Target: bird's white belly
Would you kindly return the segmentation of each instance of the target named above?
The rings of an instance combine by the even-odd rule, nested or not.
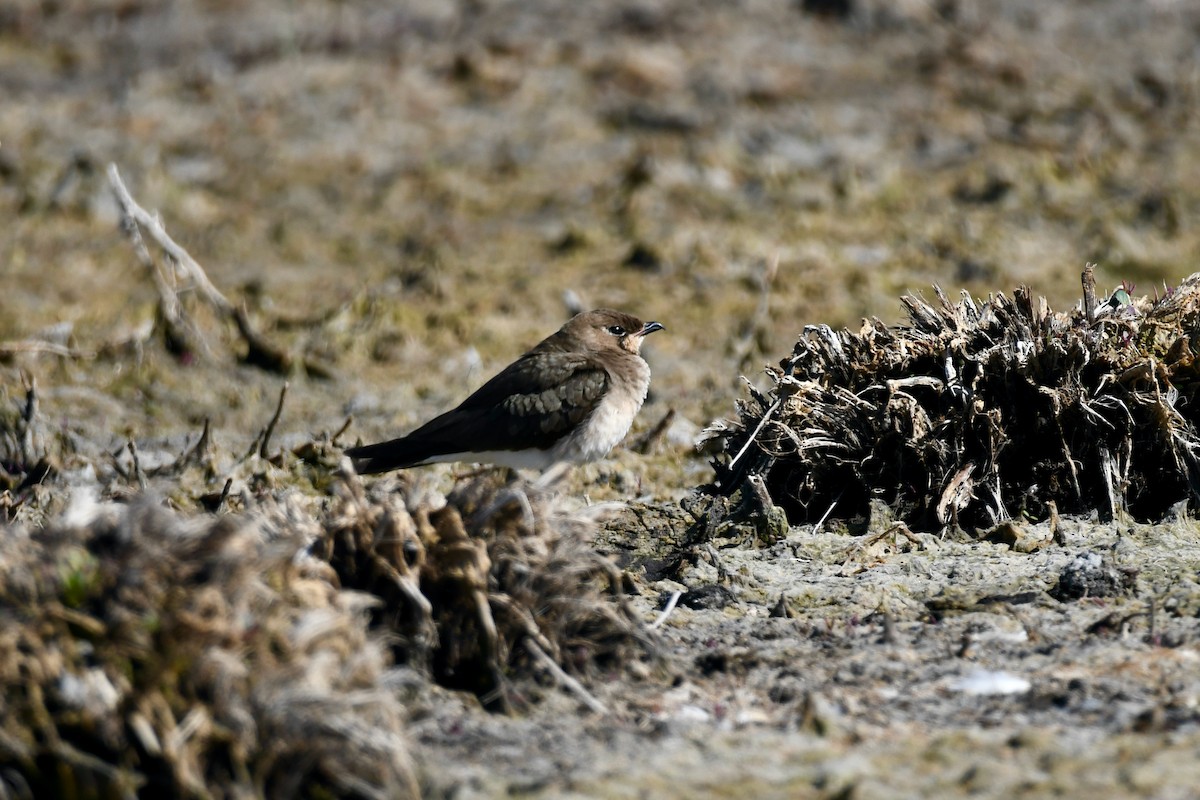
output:
[[[505,450],[455,453],[432,457],[423,463],[428,464],[468,461],[483,464],[489,464],[517,469],[544,470],[558,461],[554,449],[544,450],[531,448],[525,450],[513,451]]]
[[[649,386],[649,367],[642,360],[640,373],[631,384],[617,385],[609,396],[602,401],[583,424],[550,450],[555,453],[554,461],[590,462],[604,457],[623,439],[630,429],[633,420],[644,402]]]

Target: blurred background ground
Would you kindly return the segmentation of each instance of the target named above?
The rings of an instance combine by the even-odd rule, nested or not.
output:
[[[120,336],[153,318],[154,291],[120,235],[102,168],[116,162],[139,201],[155,210],[232,298],[291,324],[291,337],[331,359],[342,378],[295,394],[283,431],[333,424],[349,409],[365,438],[405,427],[460,397],[566,317],[562,292],[573,291],[583,306],[615,305],[668,325],[648,350],[657,376],[643,423],[672,406],[696,425],[728,412],[737,377],[785,354],[805,323],[856,324],[864,314],[899,319],[898,293],[936,283],[981,294],[1026,282],[1059,306],[1075,299],[1082,263],[1096,260],[1102,289],[1128,279],[1146,290],[1190,273],[1197,242],[1196,8],[1190,3],[818,3],[784,2],[465,3],[17,2],[0,11],[0,255],[6,290],[0,297],[0,338],[52,334],[90,345]],[[188,371],[144,362],[133,380],[125,363],[68,367],[56,384],[65,418],[85,409],[72,383],[108,390],[119,399],[107,425],[144,433],[211,415],[218,429],[243,430],[274,394],[221,369]],[[762,315],[762,278],[779,261]]]
[[[241,454],[270,417],[283,378],[235,362],[236,339],[216,321],[207,327],[212,349],[182,363],[143,336],[155,313],[156,292],[122,235],[103,169],[115,162],[133,193],[207,269],[212,280],[287,345],[333,364],[334,380],[295,377],[276,436],[285,443],[336,429],[353,414],[348,440],[394,434],[452,404],[567,317],[569,305],[619,307],[668,326],[646,346],[655,383],[634,435],[676,409],[678,425],[647,458],[622,449],[575,480],[592,497],[672,499],[711,475],[686,445],[696,429],[731,410],[739,378],[786,354],[804,324],[852,325],[867,315],[899,320],[898,293],[935,283],[981,295],[1026,283],[1057,307],[1075,302],[1082,263],[1095,260],[1102,290],[1128,280],[1142,293],[1196,271],[1200,167],[1196,106],[1200,7],[1190,2],[791,2],[775,1],[574,3],[567,0],[374,3],[124,0],[12,0],[0,14],[0,341],[39,338],[93,352],[123,340],[135,345],[91,360],[22,354],[0,361],[0,394],[9,405],[21,400],[20,368],[34,375],[66,469],[78,468],[135,439],[144,453],[177,452],[208,418],[221,449]],[[221,488],[221,474],[174,497],[180,506]]]

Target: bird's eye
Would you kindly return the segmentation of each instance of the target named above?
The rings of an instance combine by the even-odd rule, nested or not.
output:
[[[618,325],[613,325],[606,328],[607,332],[615,336],[621,336],[625,335],[626,331],[622,326]]]

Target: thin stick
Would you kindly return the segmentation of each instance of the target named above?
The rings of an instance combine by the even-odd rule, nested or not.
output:
[[[652,445],[664,435],[677,415],[676,409],[672,406],[661,419],[630,448],[635,452],[644,455],[649,451]]]
[[[894,619],[888,610],[881,606],[878,612],[881,615],[883,627],[883,641],[888,644],[898,644],[898,639]]]
[[[289,386],[289,382],[285,381],[282,386],[278,402],[275,411],[264,432],[259,450],[260,457],[266,459],[269,445],[271,437],[281,416],[285,400]]]
[[[140,488],[144,490],[147,485],[146,475],[141,468],[139,454],[135,443],[131,438],[128,442],[127,447],[131,455],[134,473]]]
[[[262,440],[265,433],[265,429],[260,431],[250,445],[242,459],[244,461],[250,458],[258,452],[259,452]]]
[[[193,457],[201,457],[207,454],[209,449],[211,432],[210,425],[210,419],[205,417],[203,423],[203,428],[200,437],[192,450]]]
[[[338,440],[350,427],[354,421],[354,417],[350,414],[346,419],[342,425],[332,436],[330,440],[330,444],[336,446]]]
[[[770,418],[773,413],[780,407],[782,400],[778,398],[766,411],[745,443],[729,464],[729,470],[739,461],[749,448]]]
[[[137,204],[122,181],[115,164],[110,164],[107,171],[110,183],[122,211],[123,225],[139,259],[151,271],[160,295],[160,305],[173,347],[181,351],[190,349],[183,334],[186,330],[181,306],[176,292],[169,286],[148,252],[139,230],[140,225],[188,278],[195,289],[218,313],[236,326],[248,349],[243,361],[271,372],[287,375],[296,360],[291,354],[276,346],[260,333],[251,322],[245,309],[236,306],[214,285],[201,265],[181,246],[169,236],[157,215],[151,214]],[[309,375],[324,378],[333,378],[333,369],[314,358],[303,358],[302,363]]]
[[[273,345],[254,328],[244,307],[232,310],[232,318],[248,348],[244,361],[248,363],[278,374],[287,374],[291,371],[294,361],[293,357],[285,351]]]
[[[1097,302],[1095,290],[1096,284],[1094,270],[1095,272],[1095,263],[1087,262],[1081,274],[1081,278],[1083,293],[1083,302],[1085,319],[1090,323],[1094,321]]]
[[[592,711],[601,715],[609,714],[607,707],[591,695],[581,683],[567,673],[543,651],[541,647],[530,637],[525,637],[523,641],[527,650],[564,688],[574,695]]]
[[[168,347],[176,352],[184,352],[191,349],[184,312],[174,289],[169,285],[162,268],[151,255],[141,234],[138,222],[139,218],[147,219],[150,223],[158,224],[157,219],[149,216],[132,198],[116,171],[115,165],[109,165],[110,182],[122,211],[121,226],[131,244],[137,259],[151,277],[159,297],[158,307],[164,324]]]
[[[26,402],[22,414],[23,425],[22,440],[22,458],[27,466],[32,464],[34,460],[33,454],[34,444],[33,438],[34,434],[34,424],[38,411],[38,398],[36,378],[32,374],[22,371],[22,377],[26,392]]]
[[[174,470],[181,470],[194,461],[199,464],[207,454],[210,444],[210,419],[206,417],[203,423],[203,429],[196,443],[190,448],[185,449],[184,453],[179,457],[173,466]]]
[[[716,550],[711,543],[705,542],[705,550],[711,562],[716,569],[718,574],[718,582],[724,584],[729,583],[731,575],[727,568],[724,565]]]
[[[115,164],[110,164],[107,171],[110,183],[125,215],[147,231],[156,242],[187,273],[206,300],[224,314],[232,317],[235,312],[235,306],[212,284],[203,268],[195,261],[185,249],[174,241],[165,230],[157,216],[152,215],[136,203],[122,181]]]
[[[675,590],[670,597],[665,607],[658,617],[647,627],[652,630],[662,626],[675,608],[684,591],[681,590]]]
[[[233,482],[233,477],[228,477],[225,482],[221,493],[215,508],[214,513],[218,513],[227,501]]]
[[[843,491],[831,504],[814,526],[812,533],[818,533],[824,523],[828,518],[840,500],[845,491]]]
[[[47,353],[68,358],[85,359],[92,359],[95,354],[89,351],[85,351],[49,342],[33,339],[0,342],[0,355],[6,356],[21,353]]]

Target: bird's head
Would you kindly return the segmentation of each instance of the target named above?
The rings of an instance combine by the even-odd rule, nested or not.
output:
[[[563,328],[563,332],[578,340],[586,346],[601,351],[622,350],[635,355],[639,353],[640,347],[645,336],[656,331],[665,329],[663,325],[653,321],[644,323],[635,316],[610,309],[600,309],[575,315]]]

